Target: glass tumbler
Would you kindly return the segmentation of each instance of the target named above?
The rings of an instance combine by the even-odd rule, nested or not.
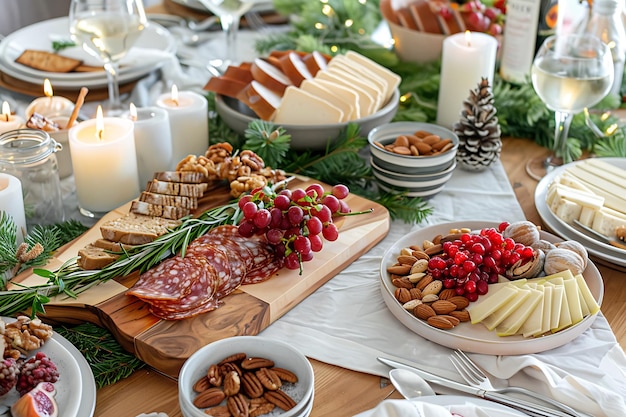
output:
[[[46,131],[35,129],[19,129],[6,132],[0,135],[0,172],[5,172],[16,177],[21,181],[27,225],[29,229],[36,225],[48,225],[63,222],[65,218],[60,185],[57,159],[55,153],[61,150],[62,146],[49,136]]]

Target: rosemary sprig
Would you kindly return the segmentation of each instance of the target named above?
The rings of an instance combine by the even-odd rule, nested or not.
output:
[[[31,307],[33,316],[37,312],[45,312],[44,305],[48,302],[50,297],[63,294],[74,299],[78,294],[98,284],[114,278],[128,275],[136,271],[142,272],[150,268],[165,258],[180,251],[184,251],[188,243],[195,238],[204,234],[214,227],[224,224],[237,224],[241,216],[235,201],[226,205],[210,209],[197,218],[188,218],[179,226],[171,232],[164,235],[152,242],[138,246],[129,251],[123,253],[115,262],[100,270],[83,270],[78,267],[74,259],[69,260],[56,271],[50,271],[43,269],[34,269],[33,273],[48,279],[46,284],[34,286],[27,286],[16,284],[19,288],[11,290],[0,291],[0,315],[12,315],[27,309]]]

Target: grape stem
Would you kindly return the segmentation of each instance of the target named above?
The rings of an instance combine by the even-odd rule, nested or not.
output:
[[[369,214],[373,212],[375,210],[372,208],[368,209],[363,211],[343,213],[339,212],[332,214],[335,216],[351,216],[365,214]]]

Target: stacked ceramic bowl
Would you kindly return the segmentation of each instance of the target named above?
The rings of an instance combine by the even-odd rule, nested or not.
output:
[[[395,122],[379,126],[371,131],[368,136],[371,157],[370,161],[374,175],[383,190],[391,192],[405,193],[411,197],[429,198],[440,192],[451,177],[456,166],[456,154],[459,142],[458,137],[450,130],[434,124],[414,122]]]
[[[314,394],[314,378],[312,366],[304,355],[286,343],[279,341],[257,336],[236,336],[214,342],[198,350],[186,361],[181,369],[178,382],[179,392],[179,404],[184,417],[206,417],[208,413],[204,412],[211,406],[201,407],[194,406],[194,401],[200,394],[194,390],[194,385],[207,376],[209,368],[213,364],[217,365],[236,354],[245,353],[246,359],[233,361],[231,369],[236,369],[242,373],[250,372],[256,375],[259,370],[243,362],[252,358],[269,360],[274,364],[261,367],[265,369],[279,368],[289,371],[297,377],[297,382],[291,382],[281,379],[279,391],[271,389],[273,397],[287,395],[295,402],[295,406],[285,411],[277,406],[267,415],[285,417],[305,417],[310,415],[313,406]],[[239,382],[241,386],[240,392],[250,407],[251,398],[243,382],[244,377],[240,375]],[[227,400],[223,399],[218,405],[227,406]],[[264,392],[262,398],[271,390],[261,387]],[[202,381],[206,386],[213,387],[208,381]],[[218,385],[218,389],[223,391],[227,387]],[[273,375],[281,376],[278,369]],[[218,368],[226,369],[221,364]]]

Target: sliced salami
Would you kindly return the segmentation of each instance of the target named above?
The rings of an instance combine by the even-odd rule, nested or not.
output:
[[[251,271],[249,271],[243,281],[242,285],[253,284],[259,283],[267,280],[279,271],[283,266],[283,259],[272,255],[272,257],[268,258],[265,262],[256,266],[256,268]]]
[[[202,239],[202,241],[194,241],[194,245],[189,245],[186,256],[204,259],[207,262],[212,265],[214,270],[217,281],[216,296],[219,299],[229,294],[241,284],[241,278],[237,281],[231,277],[231,268],[230,259],[223,250],[218,248],[217,244],[210,243],[210,239]]]
[[[175,256],[161,262],[160,264],[140,275],[139,279],[136,283],[126,294],[132,295],[145,300],[159,300],[174,301],[179,300],[189,293],[192,286],[204,273],[192,259]]]
[[[214,310],[218,307],[218,302],[217,298],[211,298],[204,303],[193,308],[188,310],[171,310],[163,309],[158,306],[152,305],[151,304],[149,308],[151,313],[160,318],[166,320],[180,320],[190,318],[198,315],[204,313]]]

